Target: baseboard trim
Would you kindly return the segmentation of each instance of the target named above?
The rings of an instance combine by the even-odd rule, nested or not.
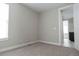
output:
[[[44,41],[40,41],[40,42],[53,45],[57,45],[60,46],[60,44],[51,42]]]
[[[3,52],[4,52],[14,49],[18,48],[29,45],[29,44],[33,44],[39,42],[37,41],[33,41],[31,42],[25,43],[16,45],[16,46],[9,47],[2,49],[0,49],[0,53]]]
[[[4,52],[14,49],[18,48],[29,45],[29,44],[33,44],[39,42],[40,42],[53,45],[59,45],[59,44],[51,42],[43,41],[31,41],[33,42],[22,43],[24,44],[19,44],[15,46],[8,47],[3,49],[0,49],[0,53],[3,52]]]
[[[75,48],[78,52],[79,51],[79,47],[77,46],[75,46]]]

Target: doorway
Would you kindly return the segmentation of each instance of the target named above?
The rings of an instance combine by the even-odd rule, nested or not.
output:
[[[59,27],[59,32],[60,40],[59,38],[60,42],[59,42],[62,46],[67,47],[72,47],[73,49],[74,45],[74,40],[75,42],[74,37],[74,23],[73,19],[74,21],[73,14],[73,6],[71,5],[69,6],[67,6],[63,8],[59,9],[60,15],[59,13],[60,17],[59,23],[60,21],[59,25],[60,29]]]

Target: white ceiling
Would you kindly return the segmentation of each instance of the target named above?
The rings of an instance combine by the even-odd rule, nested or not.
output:
[[[47,11],[45,10],[50,10],[52,8],[56,8],[61,7],[69,4],[67,3],[24,3],[23,5],[27,6],[33,10],[34,10],[38,12]]]

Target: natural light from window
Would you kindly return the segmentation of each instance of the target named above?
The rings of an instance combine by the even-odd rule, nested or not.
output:
[[[7,4],[3,4],[5,3],[1,4],[0,2],[0,39],[4,39],[8,38],[8,23],[9,11],[9,5]]]
[[[68,21],[66,20],[64,21],[63,22],[63,29],[64,33],[68,33]]]

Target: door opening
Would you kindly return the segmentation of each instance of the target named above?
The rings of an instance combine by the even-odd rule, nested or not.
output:
[[[59,12],[60,12],[60,17],[61,15],[59,22],[60,22],[60,26],[59,24],[60,29],[58,30],[60,30],[59,34],[61,37],[60,36],[60,41],[61,45],[62,45],[66,47],[74,47],[74,40],[75,42],[74,37],[74,24],[73,19],[74,21],[73,14],[73,6],[68,6],[64,8],[61,8]]]

